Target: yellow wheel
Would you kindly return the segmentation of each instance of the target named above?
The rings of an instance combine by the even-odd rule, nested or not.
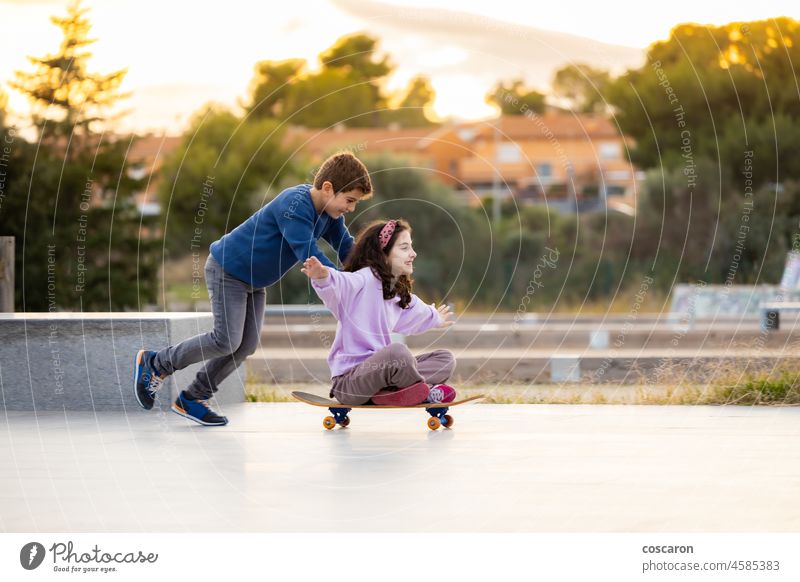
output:
[[[443,418],[445,419],[445,425],[444,423],[445,428],[450,428],[453,426],[454,420],[452,416],[447,414],[445,414]]]
[[[323,425],[325,428],[329,430],[333,429],[336,425],[335,419],[331,416],[327,416],[323,421]]]
[[[427,424],[428,428],[435,431],[436,430],[440,428],[441,424],[440,420],[436,417],[432,417],[428,420]]]

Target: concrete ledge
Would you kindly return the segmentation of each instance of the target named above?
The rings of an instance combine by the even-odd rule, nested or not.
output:
[[[8,410],[142,410],[134,398],[132,387],[134,358],[138,349],[159,349],[212,329],[213,319],[211,313],[19,313],[15,314],[0,314],[0,406]],[[224,382],[216,396],[217,400],[224,403],[243,402],[246,372],[243,365]],[[192,381],[203,363],[198,363],[176,373],[165,384],[160,399],[162,406],[168,406],[167,397],[171,400]]]
[[[332,317],[330,310],[322,304],[267,304],[265,307],[265,318],[277,316],[284,317]]]

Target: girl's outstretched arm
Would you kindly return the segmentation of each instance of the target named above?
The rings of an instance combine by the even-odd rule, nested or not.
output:
[[[395,327],[394,331],[408,335],[412,335],[419,334],[434,328],[446,328],[452,326],[454,322],[448,319],[452,314],[448,305],[442,305],[437,308],[435,304],[427,305],[417,296],[412,293],[412,298],[408,307],[402,311]]]
[[[309,277],[312,281],[324,279],[329,276],[329,269],[324,265],[316,257],[312,256],[304,260],[304,262],[301,271]]]
[[[314,289],[325,305],[338,317],[341,304],[349,299],[353,294],[364,286],[365,282],[363,276],[359,273],[344,272],[329,268],[322,264],[316,257],[313,256],[304,261],[301,271],[308,276]]]

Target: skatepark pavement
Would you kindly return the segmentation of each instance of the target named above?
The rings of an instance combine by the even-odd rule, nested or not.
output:
[[[0,412],[0,532],[620,532],[797,532],[800,526],[800,407],[553,405],[504,405],[470,404],[452,409],[454,429],[431,432],[426,426],[427,415],[421,410],[353,410],[349,428],[326,431],[321,424],[327,410],[296,403],[246,403],[227,405],[222,411],[232,421],[224,428],[204,428],[163,409],[116,412]]]

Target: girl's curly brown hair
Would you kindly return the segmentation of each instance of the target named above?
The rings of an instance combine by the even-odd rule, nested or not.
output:
[[[412,232],[408,222],[402,218],[397,220],[397,224],[395,230],[384,249],[380,249],[379,234],[388,221],[381,220],[370,223],[360,231],[343,267],[343,271],[354,272],[365,267],[370,267],[373,273],[382,283],[384,299],[390,299],[396,296],[400,297],[399,305],[403,310],[410,304],[413,284],[413,279],[406,275],[400,276],[396,282],[392,284],[393,275],[388,260],[388,256],[400,233],[404,231]]]

